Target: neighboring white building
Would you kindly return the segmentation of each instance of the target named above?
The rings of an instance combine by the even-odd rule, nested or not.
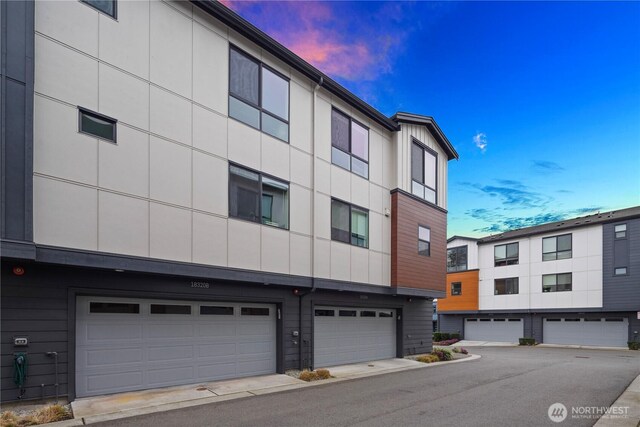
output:
[[[625,347],[628,341],[640,340],[640,270],[640,208],[636,207],[514,230],[476,240],[457,236],[448,240],[448,253],[447,296],[438,300],[438,322],[440,331],[462,333],[466,339],[475,340],[517,342],[519,338],[530,337],[544,343],[593,345]],[[475,255],[479,261],[476,268]]]

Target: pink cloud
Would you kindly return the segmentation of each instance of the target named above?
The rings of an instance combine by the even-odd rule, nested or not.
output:
[[[374,80],[380,75],[392,71],[391,53],[400,45],[403,35],[402,31],[394,31],[393,35],[383,29],[373,28],[376,24],[370,20],[360,22],[336,9],[342,6],[338,3],[303,1],[284,2],[276,1],[245,1],[223,0],[223,4],[237,12],[262,29],[304,59],[329,75],[351,81]]]

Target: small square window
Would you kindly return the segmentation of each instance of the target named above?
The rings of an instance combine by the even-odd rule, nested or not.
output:
[[[617,267],[619,268],[615,268],[615,275],[626,275],[627,273],[627,268],[625,267]]]
[[[462,282],[454,282],[452,283],[451,284],[451,294],[452,296],[456,296],[461,295]]]
[[[117,18],[117,0],[80,0],[84,3],[99,11],[112,17],[115,19]]]
[[[626,238],[626,234],[627,228],[626,224],[619,224],[614,227],[615,234],[615,238],[617,239],[621,239]]]
[[[332,240],[339,241],[361,247],[368,248],[368,211],[348,204],[335,199],[331,200],[331,236]]]
[[[83,108],[79,108],[79,132],[91,135],[98,138],[116,143],[116,120],[100,114],[87,110]]]

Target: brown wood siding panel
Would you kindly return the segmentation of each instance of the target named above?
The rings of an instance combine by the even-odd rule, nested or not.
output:
[[[393,286],[444,291],[446,280],[446,213],[399,192],[393,192],[392,197],[392,234],[391,238],[392,248],[391,284]],[[427,257],[418,254],[418,225],[428,226],[431,230],[431,256]]]
[[[441,313],[451,311],[474,310],[478,310],[479,270],[471,270],[462,272],[448,273],[446,280],[446,298],[439,298],[437,310]],[[458,282],[462,283],[462,291],[461,295],[451,296],[451,282]]]

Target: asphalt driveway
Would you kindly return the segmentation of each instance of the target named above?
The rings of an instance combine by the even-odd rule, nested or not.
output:
[[[640,352],[605,350],[512,347],[492,348],[472,348],[473,353],[483,355],[480,360],[425,369],[407,371],[263,396],[254,397],[119,420],[101,424],[107,426],[332,426],[419,426],[452,425],[479,426],[538,426],[553,425],[592,426],[596,420],[587,418],[573,418],[571,414],[561,423],[552,423],[547,414],[550,405],[557,402],[564,404],[570,413],[573,408],[610,406],[640,372]]]

